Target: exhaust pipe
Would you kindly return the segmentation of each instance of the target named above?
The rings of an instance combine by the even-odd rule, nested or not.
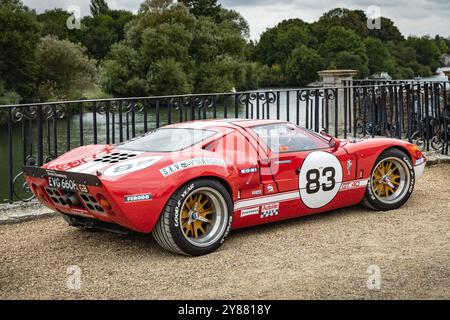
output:
[[[78,198],[75,194],[65,194],[62,198],[65,203],[71,206],[77,206],[80,202]]]

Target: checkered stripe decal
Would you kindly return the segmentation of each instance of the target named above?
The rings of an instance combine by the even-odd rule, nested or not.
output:
[[[261,213],[261,218],[269,218],[267,217],[277,216],[279,211],[278,209],[271,209],[273,210],[268,210]]]

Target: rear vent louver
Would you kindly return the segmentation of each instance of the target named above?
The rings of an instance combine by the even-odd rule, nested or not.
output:
[[[97,213],[103,215],[105,215],[105,211],[104,210],[99,204],[97,200],[94,196],[88,194],[82,193],[80,195],[81,199],[85,206],[89,211]]]
[[[61,191],[55,188],[46,187],[45,189],[47,193],[50,197],[53,202],[57,205],[63,206],[65,207],[69,207],[69,206],[66,201],[65,202],[64,196],[61,192]]]
[[[110,154],[98,159],[93,160],[96,162],[109,163],[111,163],[112,164],[127,160],[129,159],[137,156],[138,155],[134,153],[116,152],[111,154]]]

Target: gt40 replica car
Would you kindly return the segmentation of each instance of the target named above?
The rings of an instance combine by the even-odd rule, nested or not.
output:
[[[388,139],[376,139],[348,142],[340,141],[325,134],[318,134],[283,121],[265,120],[207,120],[167,126],[130,141],[117,145],[91,145],[74,149],[42,167],[23,167],[27,182],[38,200],[48,207],[61,213],[70,225],[81,228],[110,229],[114,226],[142,233],[152,233],[161,246],[175,253],[196,256],[210,253],[219,248],[231,229],[243,228],[332,210],[362,203],[369,208],[384,211],[398,208],[406,202],[413,191],[415,183],[424,171],[426,159],[416,146],[400,140]]]

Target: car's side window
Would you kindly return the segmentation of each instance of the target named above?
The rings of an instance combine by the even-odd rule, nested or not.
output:
[[[327,148],[329,144],[324,140],[306,130],[300,128],[288,123],[280,123],[278,124],[273,124],[254,127],[252,128],[257,134],[266,144],[269,149],[274,153],[282,153],[295,152],[318,149]]]

